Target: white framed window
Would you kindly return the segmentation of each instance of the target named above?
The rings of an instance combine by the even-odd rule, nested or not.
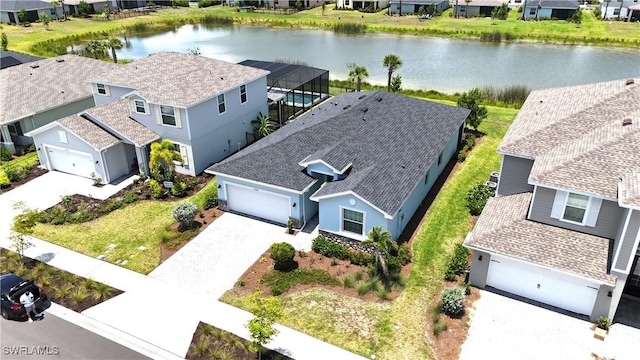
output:
[[[529,15],[535,15],[536,11],[536,10],[535,8],[531,8],[529,12]]]
[[[241,85],[240,88],[240,97],[241,103],[245,103],[247,102],[247,98],[246,87],[245,85]]]
[[[111,94],[109,94],[109,90],[108,88],[105,84],[97,83],[96,86],[96,90],[97,94],[108,96]]]
[[[176,161],[173,162],[177,165],[186,168],[188,168],[189,165],[188,150],[186,145],[174,142],[173,144],[174,148],[175,151],[179,152],[182,157],[183,163],[184,164],[180,165],[180,162]]]
[[[135,112],[138,113],[142,114],[146,114],[148,113],[146,103],[144,100],[136,99],[134,100],[134,104]]]
[[[586,195],[559,190],[557,190],[555,196],[551,212],[550,217],[564,222],[593,227],[596,225],[597,220],[602,203],[602,199]]]
[[[59,130],[58,131],[58,135],[60,143],[62,143],[67,144],[68,142],[67,136],[65,131]]]
[[[160,110],[162,122],[163,125],[173,126],[177,126],[175,111],[173,107],[167,106],[160,106]]]
[[[225,100],[224,94],[221,94],[217,96],[218,106],[219,114],[220,114],[224,113],[226,111]]]
[[[354,233],[359,235],[363,235],[364,225],[364,213],[354,210],[343,208],[342,215],[342,231]]]

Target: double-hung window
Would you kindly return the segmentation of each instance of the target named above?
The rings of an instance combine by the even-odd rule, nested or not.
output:
[[[556,190],[556,192],[551,211],[550,217],[561,221],[589,227],[595,227],[603,200],[604,199],[596,197],[560,190]]]
[[[565,220],[579,223],[583,223],[586,213],[587,208],[589,201],[589,196],[572,193],[569,193],[563,214],[563,220]]]
[[[173,107],[167,106],[160,106],[162,122],[162,124],[172,126],[177,126],[175,111]]]
[[[135,110],[137,113],[144,114],[146,113],[146,110],[145,101],[137,99],[135,101],[134,99]]]
[[[243,103],[247,102],[247,98],[246,87],[245,85],[241,85],[240,88],[240,95],[241,103]]]
[[[107,95],[107,89],[105,85],[100,83],[97,83],[96,85],[97,93],[103,95]]]
[[[225,112],[226,110],[225,102],[225,98],[224,94],[220,94],[217,99],[218,101],[218,106],[219,114],[221,114]]]
[[[353,210],[347,209],[343,209],[343,214],[342,225],[343,231],[354,233],[361,235],[363,234],[364,214],[360,212]]]

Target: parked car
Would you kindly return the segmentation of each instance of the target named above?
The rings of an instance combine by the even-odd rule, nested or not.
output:
[[[33,280],[25,280],[18,276],[12,273],[4,273],[0,275],[1,316],[5,319],[19,319],[26,318],[26,313],[24,308],[19,301],[21,295],[28,291],[34,295],[36,311],[41,312],[48,308],[50,304],[46,295],[35,285]]]

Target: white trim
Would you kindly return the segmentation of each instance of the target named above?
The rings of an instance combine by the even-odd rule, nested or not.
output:
[[[356,193],[350,190],[344,192],[338,193],[334,193],[322,196],[315,196],[315,193],[310,196],[310,200],[318,202],[322,199],[342,196],[347,195],[351,195],[356,197],[377,211],[378,211],[387,219],[393,219],[393,217]],[[328,183],[324,183],[318,190],[319,191]]]
[[[619,270],[616,266],[620,253],[622,247],[622,243],[628,229],[628,225],[630,221],[633,211],[629,210],[628,211],[626,218],[624,222],[623,230],[620,237],[620,243],[613,258],[612,263],[612,269],[618,270],[619,271],[624,272],[624,270]],[[640,230],[639,233],[640,235]]]
[[[500,194],[501,178],[503,175],[503,170],[505,155],[501,153],[502,159],[500,166],[500,170],[497,187],[496,190],[496,197],[502,196]],[[534,196],[535,194],[535,187],[534,189]]]
[[[106,84],[102,82],[95,82],[97,83],[93,83],[95,92],[96,95],[110,97],[110,90],[109,85]],[[102,85],[104,89],[105,93],[103,94],[99,92],[100,90],[101,89],[97,86],[100,85]]]
[[[538,182],[534,181],[528,181],[528,184],[534,186],[538,186],[555,190],[559,190],[588,196],[591,197],[603,198],[601,199],[605,200],[613,201],[617,202],[619,200],[616,198],[611,198],[600,194],[589,192],[584,191],[576,189],[571,189],[557,186]]]
[[[146,100],[140,99],[132,99],[133,104],[133,108],[135,112],[135,113],[140,114],[149,115],[149,108],[148,103]],[[137,101],[142,102],[143,112],[139,112],[138,109]]]
[[[216,105],[218,112],[219,115],[225,114],[227,111],[227,106],[225,93],[221,93],[216,96]],[[222,104],[224,107],[224,111],[221,112],[220,109],[220,105]],[[219,97],[222,96],[223,98],[223,102],[221,103],[219,101]]]
[[[91,160],[93,167],[95,173],[95,162],[93,154],[85,152],[57,146],[44,143],[42,146],[42,150],[44,151],[47,162],[47,169],[50,171],[54,171],[52,166],[52,162],[50,159],[49,152],[46,150],[49,148],[65,152],[72,153],[84,156],[88,155]],[[99,153],[101,153],[101,150],[95,150]],[[82,176],[75,174],[71,175],[78,176]]]
[[[247,103],[248,103],[248,93],[246,84],[243,84],[238,87],[239,92],[240,104],[241,106]],[[243,103],[242,98],[242,87],[244,87],[244,90],[245,100]]]
[[[556,190],[555,193],[552,207],[550,215],[551,218],[560,220],[563,217],[565,210],[567,199],[569,192],[561,190]]]
[[[530,156],[523,155],[502,151],[498,149],[499,150],[496,150],[497,153],[502,155],[505,156],[511,156],[519,158],[531,160],[535,160],[535,158]]]
[[[353,236],[358,234],[344,229],[343,225],[344,217],[344,210],[347,210],[363,214],[362,215],[362,233],[358,235],[364,240],[366,237],[366,215],[367,215],[366,211],[347,207],[340,204],[339,208],[340,210],[338,215],[339,217],[339,234],[349,237],[353,237]],[[349,234],[350,236],[345,235]]]
[[[533,205],[534,201],[535,202],[537,191],[537,187],[534,187],[533,193],[531,199],[527,215],[527,220],[531,220],[531,216]]]
[[[271,191],[265,189],[250,187],[245,185],[232,182],[224,181],[225,191],[225,199],[227,202],[227,206],[228,208],[229,197],[229,193],[228,189],[229,185],[241,188],[248,190],[266,193],[278,196],[287,199],[288,203],[288,219],[294,218],[292,216],[292,201],[291,196],[281,194]],[[266,220],[272,221],[274,220],[267,219]],[[251,213],[247,215],[252,215]]]
[[[24,135],[33,137],[33,136],[52,129],[57,126],[58,126],[64,129],[68,132],[72,134],[81,141],[97,152],[110,148],[122,142],[119,138],[118,141],[111,145],[102,149],[98,149],[89,143],[82,137],[77,134],[64,126],[57,121],[55,121],[50,123],[26,133]],[[69,149],[67,146],[60,149]],[[84,119],[87,121],[91,121],[92,120]]]
[[[321,159],[316,159],[318,160],[308,161],[304,161],[299,162],[299,165],[304,167],[308,167],[309,165],[318,164],[322,164],[326,166],[334,172],[331,174],[324,173],[319,171],[312,171],[320,174],[331,175],[336,175],[336,174],[340,175],[342,174],[353,165],[352,164],[351,162],[346,165],[341,171],[337,169],[323,160]]]
[[[229,179],[236,180],[244,181],[250,183],[269,188],[281,190],[294,193],[299,195],[303,193],[303,192],[274,185],[264,183],[249,179],[218,172],[210,171],[207,169],[203,172],[213,175],[217,176],[221,176]]]
[[[594,227],[596,226],[597,221],[601,207],[603,201],[602,198],[594,197],[590,197],[588,205],[586,211],[584,222],[585,226]]]
[[[67,131],[63,130],[57,130],[58,138],[59,142],[64,144],[68,144],[69,143],[67,135]]]
[[[193,107],[197,105],[208,101],[212,99],[217,99],[217,96],[222,93],[229,92],[235,88],[236,87],[230,87],[226,89],[225,88],[222,92],[214,94],[210,97],[205,98],[199,101],[192,103],[184,107]],[[271,72],[265,70],[264,69],[265,73],[259,76],[246,80],[245,83],[247,85],[262,78],[266,78],[268,73],[270,73]],[[249,66],[241,65],[242,66],[248,67]],[[266,92],[265,94],[265,101],[266,99]],[[216,105],[217,107],[217,103],[216,101]]]
[[[33,136],[41,133],[51,129],[57,126],[61,126],[58,121],[54,121],[49,123],[25,133],[23,133],[24,136],[33,137]]]

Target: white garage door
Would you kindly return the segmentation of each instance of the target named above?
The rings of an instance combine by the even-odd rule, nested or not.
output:
[[[591,282],[552,270],[534,265],[519,262],[498,256],[492,255],[487,277],[487,285],[511,293],[580,314],[591,315],[597,295],[599,284]]]
[[[234,185],[226,183],[227,204],[229,210],[238,212],[258,217],[282,224],[286,224],[290,216],[290,209],[291,207],[289,197],[263,190]]]
[[[68,173],[85,177],[90,178],[92,173],[95,172],[91,155],[87,153],[75,152],[63,149],[49,147],[45,147],[50,162],[50,166],[52,170]]]

